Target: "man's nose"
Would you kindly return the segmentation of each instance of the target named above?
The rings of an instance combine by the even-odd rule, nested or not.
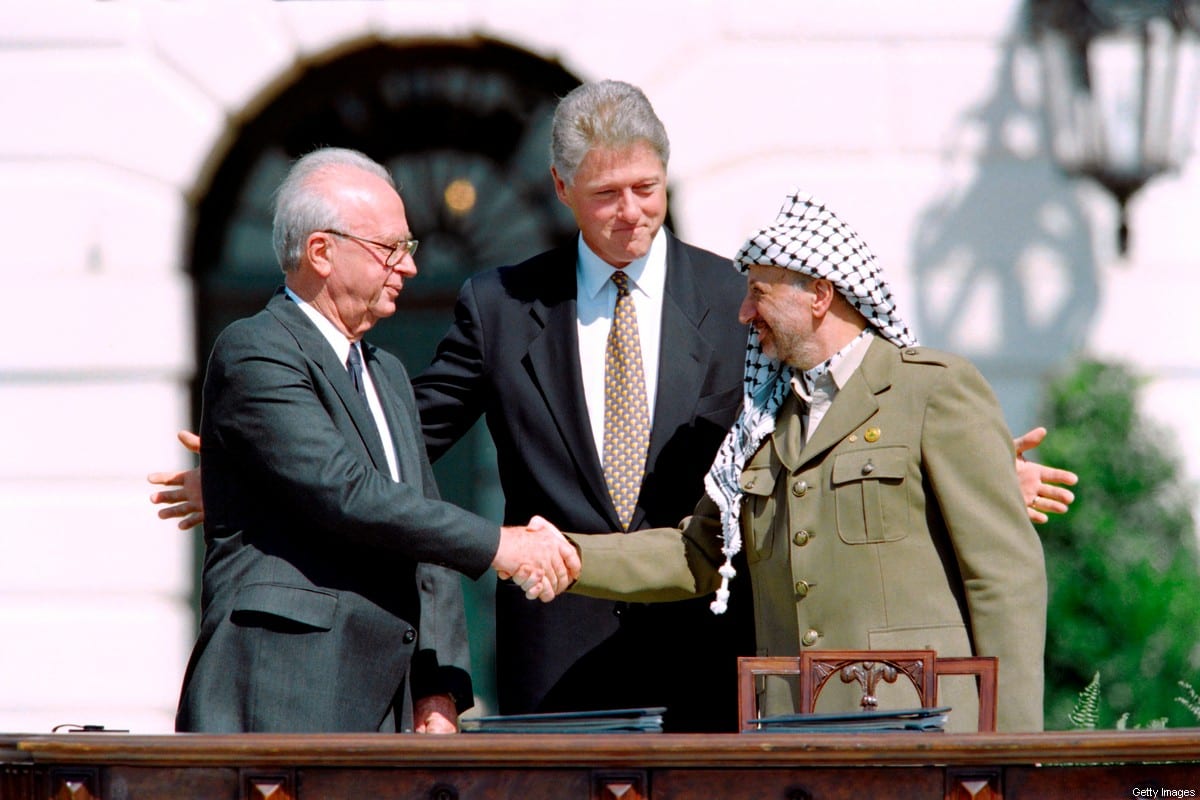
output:
[[[746,296],[743,300],[739,309],[738,316],[739,322],[743,324],[748,324],[753,321],[756,315],[754,304],[750,297]]]
[[[410,253],[406,252],[402,258],[391,268],[405,277],[413,277],[419,272],[415,261],[415,257]]]
[[[618,216],[624,221],[632,223],[637,221],[641,214],[641,209],[632,190],[627,189],[621,192],[618,202]]]

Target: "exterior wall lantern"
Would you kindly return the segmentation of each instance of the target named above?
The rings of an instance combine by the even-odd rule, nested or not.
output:
[[[1159,173],[1178,170],[1188,158],[1200,84],[1200,0],[1030,0],[1031,35],[1041,58],[1047,119],[1053,159],[1067,174],[1089,176],[1107,189],[1119,205],[1118,249],[1123,256],[1128,250],[1127,204],[1133,194]]]

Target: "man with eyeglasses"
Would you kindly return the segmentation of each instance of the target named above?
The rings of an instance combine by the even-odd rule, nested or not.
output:
[[[392,244],[383,243],[333,229],[323,229],[321,233],[331,234],[339,237],[349,239],[378,248],[386,252],[385,265],[389,268],[396,268],[406,256],[415,256],[420,241],[413,238],[402,239]]]
[[[267,731],[300,732],[389,731],[453,732],[458,713],[472,704],[460,581],[452,570],[477,578],[491,566],[504,576],[529,563],[548,581],[539,598],[549,600],[577,574],[579,558],[559,533],[541,520],[504,528],[438,499],[407,374],[398,359],[363,342],[362,335],[396,310],[395,299],[418,269],[403,203],[387,170],[356,151],[326,148],[297,161],[278,192],[273,240],[285,283],[261,313],[228,326],[216,340],[205,377],[202,423],[203,492],[206,514],[201,627],[184,679],[176,726],[179,731],[230,732]]]

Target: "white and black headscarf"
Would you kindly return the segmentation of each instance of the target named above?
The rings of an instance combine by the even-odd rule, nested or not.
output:
[[[812,196],[796,191],[787,198],[773,224],[752,235],[735,256],[734,266],[744,274],[750,265],[772,265],[830,281],[840,293],[885,338],[903,348],[917,343],[896,311],[892,296],[871,251],[855,232]],[[775,417],[786,396],[794,373],[791,367],[764,354],[757,331],[752,327],[749,333],[742,410],[722,444],[705,480],[706,490],[721,511],[724,563],[720,569],[721,585],[710,608],[718,615],[726,610],[729,595],[728,584],[735,574],[731,560],[742,548],[739,519],[742,496],[739,479],[745,464],[775,427]]]

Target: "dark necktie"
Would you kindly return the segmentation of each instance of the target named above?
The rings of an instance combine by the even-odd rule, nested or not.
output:
[[[621,270],[614,270],[612,278],[617,287],[617,298],[605,356],[605,402],[603,436],[603,465],[608,488],[623,529],[628,530],[642,482],[650,432],[650,425],[636,313],[626,274]]]
[[[346,367],[353,385],[364,402],[367,402],[367,398],[363,376],[363,364],[357,343],[352,343],[346,361]]]

